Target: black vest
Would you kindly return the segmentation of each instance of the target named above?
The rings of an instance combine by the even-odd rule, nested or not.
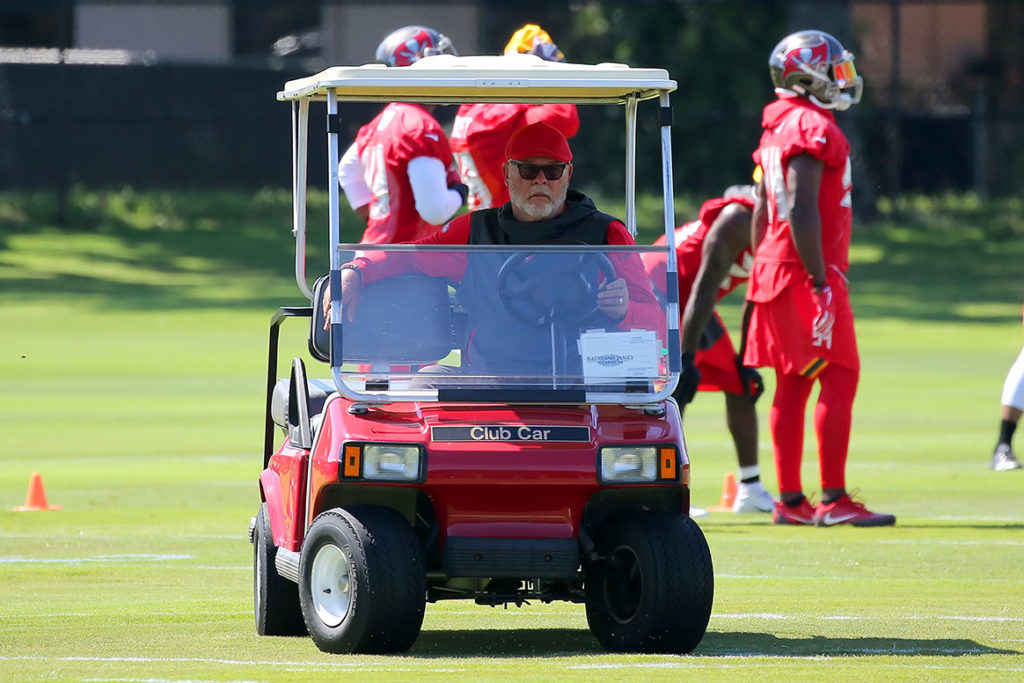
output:
[[[539,374],[551,373],[551,335],[548,327],[532,327],[513,317],[505,308],[497,294],[497,275],[505,260],[516,251],[511,249],[505,253],[468,253],[465,274],[458,288],[458,299],[468,313],[471,338],[468,347],[470,364],[485,372]],[[471,215],[469,244],[523,245],[557,241],[590,244],[606,244],[608,227],[616,218],[598,211],[592,201],[581,193],[571,190],[567,193],[566,210],[551,219],[534,222],[524,222],[516,220],[508,203],[500,207],[476,211]]]

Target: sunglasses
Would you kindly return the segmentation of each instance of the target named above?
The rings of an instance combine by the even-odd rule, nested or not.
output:
[[[565,170],[570,164],[568,163],[560,163],[545,165],[541,165],[529,163],[524,163],[511,159],[507,161],[518,169],[520,177],[525,180],[531,180],[536,179],[539,173],[543,172],[546,179],[550,181],[557,180],[561,178]]]

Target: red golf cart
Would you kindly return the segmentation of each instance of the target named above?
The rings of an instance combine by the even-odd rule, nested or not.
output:
[[[701,643],[714,601],[712,560],[702,531],[689,517],[689,460],[677,406],[670,396],[680,372],[675,260],[668,257],[667,296],[650,315],[624,329],[597,312],[596,292],[643,251],[674,250],[669,95],[676,85],[664,70],[547,62],[531,56],[465,58],[441,54],[400,69],[380,66],[337,67],[286,84],[278,99],[292,103],[297,284],[311,305],[278,309],[271,322],[263,470],[258,481],[262,503],[249,528],[254,550],[254,617],[259,635],[309,634],[320,649],[332,653],[403,653],[417,641],[427,603],[458,598],[489,606],[559,601],[585,604],[589,627],[600,644],[612,651],[688,653]],[[626,146],[626,226],[635,234],[634,178],[638,103],[652,99],[659,115],[666,247],[574,244],[424,246],[341,244],[339,232],[339,101],[395,102],[553,102],[624,106]],[[330,273],[309,286],[305,272],[306,147],[310,103],[327,102]],[[339,300],[341,267],[355,256],[382,251],[396,272],[364,286],[354,316]],[[293,359],[288,377],[278,378],[278,329],[290,318],[309,318],[309,353],[328,378],[309,377],[301,356]],[[479,311],[498,311],[510,321],[496,332],[475,337]],[[320,298],[328,282],[332,295],[327,327]]]

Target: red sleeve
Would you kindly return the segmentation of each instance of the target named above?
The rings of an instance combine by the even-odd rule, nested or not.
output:
[[[654,289],[664,294],[663,289],[666,283],[667,263],[666,254],[663,252],[647,252],[640,255],[646,274]],[[660,236],[653,244],[656,246],[662,246],[666,243],[664,236]]]
[[[361,269],[363,285],[382,279],[410,272],[420,272],[428,275],[445,278],[451,281],[461,281],[465,271],[466,263],[465,253],[444,253],[432,252],[425,256],[414,252],[389,252],[376,250],[367,252],[353,259],[352,263]],[[453,219],[443,227],[412,243],[428,245],[463,245],[469,242],[470,214],[464,214]]]
[[[821,161],[828,166],[834,167],[844,165],[849,154],[849,146],[833,121],[817,112],[802,110],[795,118],[796,126],[785,126],[780,147],[783,163],[793,156],[807,154]]]
[[[629,294],[629,305],[625,317],[616,326],[626,331],[634,328],[654,330],[664,339],[666,318],[657,299],[654,294],[639,254],[633,253],[619,253],[608,255],[617,276],[625,280]],[[621,222],[615,221],[609,224],[605,239],[609,245],[634,245],[635,241]]]
[[[403,111],[400,130],[395,131],[394,152],[407,161],[423,156],[440,159],[447,169],[453,168],[453,158],[447,137],[442,128],[432,116],[425,112],[417,112]]]
[[[567,104],[545,104],[530,107],[525,113],[525,125],[540,122],[546,123],[556,128],[567,138],[575,136],[579,128],[579,119],[577,110],[575,105]]]

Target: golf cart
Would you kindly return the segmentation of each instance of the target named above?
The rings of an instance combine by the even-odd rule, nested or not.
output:
[[[463,57],[440,54],[399,69],[375,65],[333,68],[286,84],[277,99],[292,103],[295,277],[310,306],[280,308],[271,320],[263,471],[258,480],[262,503],[248,533],[254,548],[254,602],[257,633],[265,635],[309,634],[321,650],[336,653],[406,652],[418,637],[427,603],[459,598],[488,606],[560,601],[585,604],[588,626],[601,645],[611,651],[688,653],[702,641],[714,600],[712,561],[702,530],[689,517],[689,460],[677,405],[670,397],[680,374],[675,258],[667,258],[666,301],[653,299],[656,315],[631,318],[627,330],[597,310],[597,291],[646,251],[674,251],[669,94],[676,86],[664,70],[548,62],[532,56]],[[339,242],[339,102],[557,102],[624,106],[626,123],[626,226],[636,235],[634,187],[637,103],[658,99],[666,246],[611,246],[558,242],[533,245],[370,245]],[[310,286],[305,273],[306,161],[310,102],[327,102],[330,272]],[[329,379],[308,378],[302,358],[293,358],[288,378],[277,377],[279,327],[290,318],[309,318],[309,354],[331,372]],[[385,276],[363,285],[358,305],[347,310],[340,299],[342,266],[355,257],[373,255],[390,265]],[[483,294],[498,301],[511,322],[496,333],[477,335],[472,313]],[[490,277],[451,278],[452,264]],[[330,307],[326,327],[321,295],[330,283]]]

